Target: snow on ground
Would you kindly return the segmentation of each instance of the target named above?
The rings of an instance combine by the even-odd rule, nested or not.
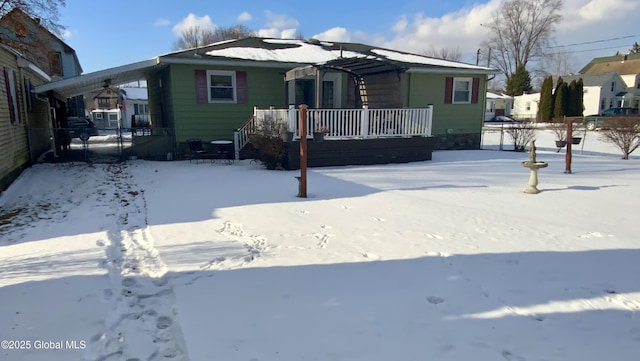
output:
[[[40,164],[28,169],[0,198],[0,340],[12,341],[0,347],[0,360],[193,360],[516,360],[636,360],[640,352],[640,258],[635,200],[640,196],[640,156],[621,161],[619,152],[590,132],[573,153],[572,174],[565,174],[564,151],[556,154],[551,133],[538,131],[538,160],[550,163],[539,174],[540,195],[523,194],[530,172],[519,164],[527,154],[492,150],[435,152],[432,161],[389,165],[314,168],[309,171],[309,199],[296,198],[298,171],[268,171],[247,160],[233,165],[134,161],[122,165]],[[498,149],[498,134],[488,134],[483,141],[484,148]]]

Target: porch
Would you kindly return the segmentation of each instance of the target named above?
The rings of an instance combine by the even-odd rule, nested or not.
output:
[[[381,109],[369,109],[366,105],[359,109],[307,109],[307,139],[314,139],[314,133],[323,133],[322,141],[316,140],[308,143],[308,166],[328,166],[366,164],[378,164],[430,160],[433,148],[432,127],[433,105],[425,108]],[[262,133],[274,137],[282,137],[286,146],[285,169],[295,169],[299,168],[300,110],[291,105],[288,109],[277,109],[273,107],[266,109],[254,108],[253,117],[234,133],[235,158],[240,160],[242,149],[248,144],[251,134]]]

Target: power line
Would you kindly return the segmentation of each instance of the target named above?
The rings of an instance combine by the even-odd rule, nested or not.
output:
[[[640,34],[636,35],[630,35],[618,37],[607,39],[591,41],[576,43],[563,45],[553,46],[547,47],[547,49],[551,49],[555,48],[566,47],[572,46],[583,45],[598,43],[610,41],[619,40],[630,38],[639,37],[640,35]]]
[[[620,45],[618,46],[608,47],[591,49],[577,50],[568,51],[551,53],[548,55],[561,54],[569,54],[574,53],[589,52],[602,50],[619,49],[624,47],[628,47],[628,45]]]

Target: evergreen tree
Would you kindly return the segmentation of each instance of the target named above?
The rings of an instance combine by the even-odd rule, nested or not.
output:
[[[584,79],[580,78],[577,83],[576,91],[578,96],[578,98],[576,108],[576,116],[583,116],[584,106],[584,85],[583,80]]]
[[[542,84],[540,96],[539,109],[539,119],[542,121],[547,121],[551,119],[553,115],[553,84],[553,80],[552,76],[547,76],[544,80]]]
[[[640,53],[640,44],[637,43],[639,42],[635,42],[632,46],[632,48],[628,51],[633,54]]]
[[[562,81],[562,78],[559,78],[554,95],[554,118],[559,119],[563,118],[566,114],[567,99],[568,87],[566,82]]]
[[[531,79],[529,72],[526,69],[524,65],[519,65],[514,73],[507,79],[506,88],[506,94],[513,96],[521,95],[526,92],[530,92],[532,90]]]

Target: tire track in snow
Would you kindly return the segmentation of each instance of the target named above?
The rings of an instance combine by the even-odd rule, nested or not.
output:
[[[152,237],[148,229],[146,202],[143,191],[134,183],[125,163],[108,166],[107,180],[113,187],[114,197],[112,203],[117,221],[108,235],[109,241],[96,244],[105,248],[107,259],[104,263],[109,275],[110,287],[104,294],[109,308],[103,331],[91,337],[84,360],[99,361],[148,361],[171,360],[188,361],[184,339],[180,326],[176,321],[175,298],[173,289],[165,275],[167,268],[154,246]]]

